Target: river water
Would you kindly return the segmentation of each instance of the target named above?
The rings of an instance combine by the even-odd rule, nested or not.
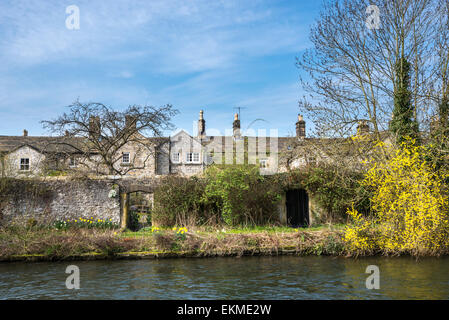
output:
[[[427,258],[417,261],[410,257],[392,258],[378,257],[354,259],[326,257],[304,257],[282,256],[280,257],[265,257],[219,258],[99,261],[36,263],[0,263],[0,299],[7,299],[449,299],[449,258]],[[80,290],[66,289],[66,267],[72,264],[78,266],[80,271]],[[365,282],[369,274],[365,273],[368,264],[379,266],[380,276],[380,289],[367,290]]]

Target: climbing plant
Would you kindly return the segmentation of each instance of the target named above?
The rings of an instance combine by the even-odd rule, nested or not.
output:
[[[410,86],[410,63],[403,57],[395,64],[395,74],[396,78],[394,92],[394,102],[393,117],[390,123],[390,129],[396,136],[398,143],[400,144],[405,141],[407,137],[418,139],[418,123],[415,116],[415,111],[412,104]]]
[[[264,224],[273,221],[276,213],[276,206],[281,197],[280,192],[280,188],[275,184],[270,183],[264,176],[260,175],[258,166],[252,165],[227,165],[225,166],[212,166],[207,169],[205,174],[206,184],[205,193],[203,199],[206,203],[213,204],[220,209],[221,216],[224,222],[228,225],[251,224]]]

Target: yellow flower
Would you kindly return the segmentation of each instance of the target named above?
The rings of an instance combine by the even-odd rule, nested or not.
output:
[[[373,220],[367,219],[353,208],[347,211],[352,218],[355,224],[347,227],[344,238],[351,250],[358,251],[372,250],[377,247],[386,251],[404,251],[413,253],[426,252],[438,252],[437,250],[449,244],[446,235],[449,230],[447,219],[449,201],[443,189],[446,173],[438,172],[433,165],[424,160],[429,153],[423,146],[416,146],[414,140],[410,140],[401,147],[385,151],[390,153],[388,160],[381,160],[374,158],[366,162],[372,166],[366,173],[363,185],[374,190],[371,199],[372,209],[376,216]]]

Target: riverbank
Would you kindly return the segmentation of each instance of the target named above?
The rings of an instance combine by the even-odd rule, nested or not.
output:
[[[59,230],[47,228],[29,228],[11,227],[0,230],[0,261],[41,261],[121,259],[141,259],[187,257],[206,257],[260,255],[328,255],[339,256],[347,254],[342,238],[342,229],[339,225],[315,228],[301,229],[283,228],[283,227],[219,230],[209,228],[191,230],[148,228],[138,232],[120,232],[116,230],[76,229]]]

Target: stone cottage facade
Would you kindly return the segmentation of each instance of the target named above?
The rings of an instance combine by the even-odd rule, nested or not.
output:
[[[49,211],[53,213],[51,217],[91,215],[103,219],[104,215],[98,212],[108,212],[125,227],[130,194],[137,191],[144,191],[151,200],[153,189],[157,184],[158,178],[172,174],[184,176],[200,175],[210,164],[253,164],[258,165],[262,174],[272,174],[323,162],[339,161],[348,161],[348,166],[356,162],[350,159],[355,153],[347,139],[318,139],[306,137],[306,123],[300,114],[296,121],[296,135],[292,137],[260,137],[246,136],[241,132],[239,115],[234,115],[232,134],[223,136],[213,136],[207,135],[204,112],[200,110],[198,122],[198,132],[194,137],[182,129],[170,137],[149,138],[140,135],[132,141],[124,145],[118,150],[114,167],[121,175],[108,176],[102,163],[101,156],[93,150],[83,150],[81,137],[31,137],[25,129],[22,136],[0,136],[0,170],[2,177],[24,178],[33,177],[47,177],[53,175],[90,174],[96,179],[106,179],[103,188],[97,186],[99,194],[108,194],[110,188],[120,179],[120,195],[114,198],[93,197],[91,186],[75,193],[83,205],[78,207],[69,205],[65,196],[70,187],[50,183],[58,196],[50,204],[40,201],[38,209],[32,210],[34,215],[36,210],[47,216]],[[281,223],[297,226],[311,224],[321,211],[304,190],[288,190],[285,194],[279,206],[279,219]],[[22,216],[31,207],[24,199],[22,205],[12,204],[5,208],[0,208],[0,216]],[[369,134],[369,127],[362,122],[358,129],[358,134]],[[336,150],[340,153],[338,158],[330,154]]]
[[[145,138],[145,144],[130,142],[123,146],[118,152],[114,168],[125,178],[149,178],[171,174],[188,176],[200,174],[210,165],[214,163],[221,164],[254,164],[259,166],[262,174],[271,174],[287,170],[280,160],[291,150],[306,144],[308,140],[305,134],[305,121],[299,115],[296,125],[296,137],[249,137],[242,135],[238,115],[234,115],[232,136],[208,136],[206,132],[206,122],[204,118],[204,112],[200,111],[198,123],[198,132],[196,136],[192,136],[182,129],[171,137],[161,138]],[[22,136],[0,136],[0,165],[2,177],[33,177],[44,176],[55,170],[68,173],[84,172],[100,175],[105,173],[102,167],[101,158],[94,150],[90,150],[87,156],[77,148],[72,148],[83,138],[78,138],[35,136],[29,136],[25,129]],[[307,154],[299,154],[288,163],[288,168],[299,167],[308,163],[313,157]]]

